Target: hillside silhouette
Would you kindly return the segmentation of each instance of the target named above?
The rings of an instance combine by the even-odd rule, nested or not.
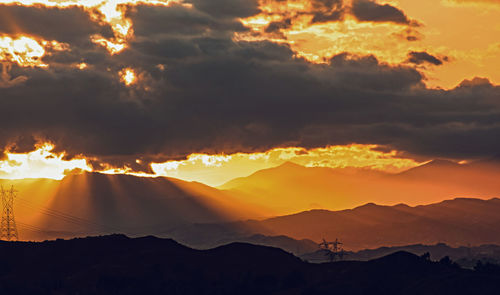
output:
[[[36,243],[20,242],[14,243],[0,242],[0,293],[5,294],[325,294],[496,294],[500,285],[500,269],[494,266],[480,267],[477,271],[461,269],[448,260],[434,262],[406,252],[398,252],[382,258],[365,262],[352,262],[348,261],[320,264],[310,264],[280,249],[239,243],[235,243],[209,250],[194,250],[181,245],[172,240],[149,237],[131,239],[120,235]]]
[[[439,243],[434,245],[425,245],[421,244],[389,247],[382,247],[374,249],[366,249],[355,252],[351,251],[346,251],[344,255],[348,260],[361,261],[366,261],[384,257],[391,254],[402,251],[411,253],[420,256],[428,254],[430,259],[437,261],[448,257],[462,267],[471,269],[475,267],[478,262],[496,264],[500,264],[500,246],[496,245],[465,246],[457,247],[452,247],[443,243]],[[316,263],[329,262],[330,258],[326,254],[324,250],[318,249],[310,253],[301,254],[298,256],[307,261]]]

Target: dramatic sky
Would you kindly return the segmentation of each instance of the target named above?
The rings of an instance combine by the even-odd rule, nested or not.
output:
[[[0,160],[0,178],[44,177],[59,178],[72,169],[143,175],[166,175],[218,185],[229,179],[290,160],[307,166],[358,167],[398,171],[434,158],[465,160],[490,157],[500,150],[500,0],[404,0],[380,1],[358,0],[157,0],[0,0],[0,142],[3,155]]]

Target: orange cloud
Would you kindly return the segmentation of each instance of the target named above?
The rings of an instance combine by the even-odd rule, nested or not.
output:
[[[267,0],[260,0],[261,13],[241,20],[243,24],[250,28],[250,32],[235,33],[235,40],[267,40],[289,44],[299,57],[303,57],[312,62],[321,63],[333,56],[345,52],[363,55],[372,54],[387,62],[396,63],[403,61],[408,51],[408,46],[402,43],[400,38],[394,36],[407,35],[409,39],[416,40],[421,38],[420,33],[414,28],[415,21],[411,21],[402,11],[388,4],[384,5],[378,5],[373,2],[367,1],[361,2],[372,4],[381,11],[374,14],[360,16],[365,10],[359,8],[354,12],[350,2],[333,1],[334,5],[326,7],[315,5],[316,1],[289,0],[285,1]],[[388,9],[390,13],[398,12],[397,17],[386,16]],[[373,11],[371,5],[368,10]],[[353,15],[357,11],[358,16]]]
[[[400,64],[405,62],[409,52],[431,52],[439,56],[449,56],[450,62],[438,68],[420,68],[427,78],[426,83],[429,87],[453,88],[463,80],[477,75],[489,77],[495,83],[500,83],[500,74],[497,70],[500,61],[497,47],[499,28],[497,20],[498,16],[494,11],[487,10],[478,15],[476,8],[467,6],[498,7],[499,0],[449,0],[439,2],[428,0],[421,1],[401,0],[396,2],[364,1],[347,1],[344,6],[345,15],[337,20],[323,23],[312,22],[314,8],[311,1],[290,0],[286,1],[260,0],[261,13],[241,20],[251,31],[235,33],[235,40],[265,40],[288,44],[297,56],[316,63],[326,63],[330,57],[345,52],[361,55],[375,55],[379,60],[392,64]],[[431,13],[437,5],[445,6],[439,14]],[[355,17],[356,12],[353,5],[358,3],[358,14],[363,11],[364,17]],[[474,42],[463,42],[465,36],[470,36]],[[465,6],[460,9],[450,9],[449,6]]]

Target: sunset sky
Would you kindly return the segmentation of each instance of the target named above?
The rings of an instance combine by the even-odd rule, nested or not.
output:
[[[166,176],[218,186],[232,179],[290,161],[307,167],[359,168],[399,172],[438,158],[465,161],[491,157],[500,150],[500,0],[403,0],[381,1],[359,0],[114,0],[0,0],[0,142],[3,154],[0,158],[0,178],[12,179],[33,178],[61,179],[68,174],[95,171],[111,174],[129,174],[148,177]]]

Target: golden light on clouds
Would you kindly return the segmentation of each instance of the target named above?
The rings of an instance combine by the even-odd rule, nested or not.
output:
[[[58,154],[53,152],[55,146],[48,143],[37,145],[37,149],[28,153],[15,153],[7,152],[4,159],[0,161],[0,178],[5,179],[47,178],[59,180],[64,178],[64,176],[74,170],[83,171],[91,171],[91,167],[87,164],[87,160],[82,158],[76,158],[68,160],[64,159],[65,153]]]
[[[251,31],[235,33],[235,40],[268,40],[281,43],[287,43],[297,55],[315,63],[322,63],[334,55],[346,52],[362,55],[374,54],[380,61],[392,64],[403,64],[407,61],[409,51],[424,51],[439,57],[448,57],[446,62],[439,66],[428,64],[418,67],[427,77],[426,84],[431,87],[453,88],[465,79],[469,79],[475,76],[487,77],[496,84],[500,84],[500,48],[499,44],[500,28],[498,17],[499,2],[495,0],[445,0],[441,1],[427,0],[418,1],[410,0],[376,1],[380,4],[389,4],[402,11],[413,21],[409,24],[389,22],[359,22],[351,12],[352,1],[345,1],[345,17],[327,22],[312,22],[315,8],[312,1],[292,0],[281,1],[275,0],[259,0],[261,13],[241,20]],[[414,26],[417,21],[421,26]]]
[[[265,39],[288,43],[298,56],[303,57],[312,62],[321,63],[331,56],[345,52],[363,55],[374,54],[381,57],[384,61],[396,63],[406,58],[407,50],[401,51],[400,46],[387,46],[385,35],[393,39],[408,27],[407,24],[360,22],[355,19],[350,13],[343,13],[350,10],[350,1],[346,2],[345,6],[333,6],[343,15],[330,21],[314,22],[315,14],[334,15],[335,11],[329,11],[327,7],[315,5],[313,1],[291,0],[282,1],[270,0],[260,0],[261,13],[242,20],[243,24],[250,28],[250,32],[236,33],[234,39],[251,41]],[[397,43],[401,43],[400,38],[396,38]]]
[[[133,84],[137,81],[137,76],[134,70],[130,68],[124,68],[119,72],[120,80],[121,82],[127,86],[129,86]]]
[[[259,0],[260,13],[240,20],[249,30],[234,33],[234,40],[239,41],[267,40],[278,43],[288,44],[297,56],[305,58],[311,62],[322,63],[334,55],[346,52],[362,55],[374,54],[380,61],[392,64],[407,64],[408,53],[412,51],[424,51],[439,57],[446,57],[446,62],[438,66],[430,64],[419,65],[418,69],[425,74],[427,85],[431,87],[453,88],[465,79],[470,79],[475,76],[486,77],[496,84],[500,84],[500,44],[498,40],[500,29],[498,22],[499,0],[424,0],[420,1],[406,0],[376,1],[380,5],[390,4],[408,17],[411,22],[361,22],[352,13],[352,0],[335,3],[331,6],[324,1],[286,0]],[[134,38],[134,23],[127,14],[131,8],[139,5],[160,6],[182,5],[186,7],[194,7],[189,3],[184,3],[180,0],[0,0],[0,4],[66,8],[79,7],[85,10],[94,22],[109,26],[114,34],[111,38],[96,34],[90,37],[92,42],[105,48],[112,55],[122,53]],[[40,60],[49,45],[30,37],[2,36],[0,40],[0,58],[18,63],[30,66],[45,66]],[[318,14],[328,19],[315,20]],[[417,22],[422,26],[415,26]]]
[[[88,65],[86,63],[82,62],[83,63],[76,64],[75,67],[81,70],[84,70],[88,68]]]
[[[163,163],[152,163],[151,167],[156,175],[178,178],[189,181],[195,181],[214,186],[220,185],[234,178],[246,176],[259,170],[274,167],[287,162],[291,162],[308,167],[353,168],[369,169],[390,172],[399,172],[421,164],[412,159],[401,157],[397,151],[384,152],[379,150],[377,145],[349,145],[345,146],[332,146],[323,148],[309,149],[295,147],[287,148],[278,148],[260,153],[240,153],[225,155],[191,154],[186,160],[176,161],[170,161]]]
[[[88,13],[92,20],[102,24],[109,25],[113,31],[114,37],[108,39],[98,34],[92,36],[91,41],[104,47],[112,54],[116,54],[122,52],[127,46],[128,42],[132,39],[134,34],[132,20],[126,16],[127,6],[147,5],[162,6],[168,6],[174,4],[181,4],[182,0],[0,0],[0,4],[13,5],[33,6],[56,7],[60,8],[81,7]]]
[[[45,68],[49,66],[42,61],[43,57],[48,54],[46,50],[53,51],[64,51],[69,49],[67,44],[54,41],[49,41],[25,35],[12,36],[4,35],[0,35],[0,59],[1,67],[0,78],[0,88],[10,88],[22,84],[29,78],[25,76],[12,77],[10,72],[14,63],[20,67],[32,67]]]
[[[0,62],[6,62],[15,63],[22,67],[46,67],[46,65],[42,62],[42,58],[46,52],[43,46],[39,42],[34,39],[27,36],[9,37],[11,36],[0,36]]]
[[[148,163],[153,173],[138,172],[129,167],[116,168],[106,164],[98,171],[94,170],[85,156],[65,160],[65,153],[53,153],[55,146],[49,143],[42,143],[33,151],[26,153],[20,153],[6,152],[5,158],[0,161],[0,179],[46,178],[60,180],[70,173],[93,172],[114,175],[131,175],[139,177],[170,177],[188,181],[195,181],[214,186],[221,185],[228,181],[238,177],[247,176],[259,170],[275,167],[289,161],[307,167],[356,168],[376,170],[394,173],[406,170],[421,164],[410,158],[401,157],[397,151],[381,151],[377,145],[351,145],[309,149],[296,147],[284,148],[276,148],[265,152],[253,153],[238,153],[226,155],[191,154],[185,160],[169,161],[162,163]]]

